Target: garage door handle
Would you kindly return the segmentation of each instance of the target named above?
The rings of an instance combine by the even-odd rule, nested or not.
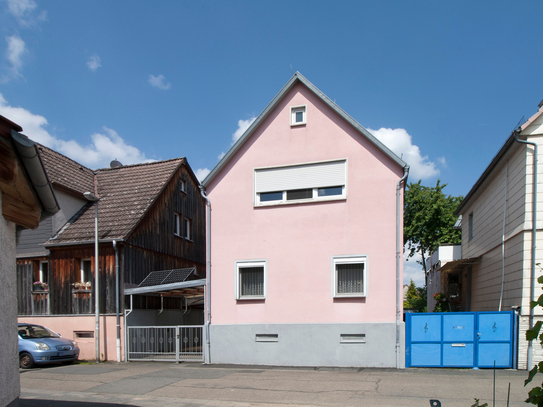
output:
[[[480,339],[480,335],[482,334],[478,333],[477,334],[477,339]]]
[[[463,347],[467,346],[463,343],[458,343],[454,344],[451,344],[451,347]]]

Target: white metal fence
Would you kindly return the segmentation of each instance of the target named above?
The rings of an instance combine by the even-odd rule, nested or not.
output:
[[[204,340],[203,336],[204,332],[203,326],[140,326],[136,327],[127,327],[128,331],[127,346],[128,344],[128,361],[172,361],[176,362],[183,361],[204,361]]]

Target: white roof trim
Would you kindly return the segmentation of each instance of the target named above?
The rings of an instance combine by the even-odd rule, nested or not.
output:
[[[303,84],[316,95],[333,110],[362,134],[384,153],[402,168],[408,165],[355,120],[304,77],[301,73],[296,72],[286,84],[261,113],[246,131],[228,151],[202,182],[203,187],[207,187],[209,184],[230,160],[241,147],[291,89],[299,82]]]

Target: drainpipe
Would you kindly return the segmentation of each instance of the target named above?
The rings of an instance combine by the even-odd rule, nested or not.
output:
[[[210,200],[206,197],[205,187],[200,185],[201,196],[205,199],[206,203],[206,284],[205,288],[206,310],[206,319],[205,323],[206,335],[206,344],[205,363],[207,364],[211,363],[210,356],[210,328],[209,328],[211,317],[211,305],[210,300],[211,288],[210,284],[211,262],[211,257],[210,248],[211,242],[210,238],[211,230],[210,226],[211,220],[211,211]]]
[[[401,218],[400,202],[401,183],[404,182],[404,189],[409,172],[409,167],[407,164],[404,168],[404,176],[397,182],[396,201],[397,208],[396,215],[396,222],[397,228],[396,233],[397,237],[396,248],[396,344],[395,348],[396,354],[396,368],[400,369],[400,291],[400,264],[401,256],[403,252],[401,238],[402,234],[401,227],[402,223]]]
[[[507,201],[507,188],[508,166],[508,162],[506,162],[506,165],[504,177],[504,204],[503,211],[502,234],[502,242],[501,246],[502,268],[501,289],[500,294],[499,307],[498,311],[502,311],[503,294],[504,290],[505,270],[505,235],[506,223]]]
[[[515,130],[515,140],[520,143],[534,146],[533,157],[534,155],[533,164],[533,175],[532,198],[532,241],[531,264],[530,291],[530,302],[534,301],[535,293],[535,280],[536,252],[537,215],[537,174],[538,152],[538,146],[536,143],[518,139],[518,137],[522,130],[520,127]],[[533,361],[533,341],[528,341],[527,367],[528,371],[532,369]],[[534,313],[534,309],[530,307],[529,325],[530,329],[533,327]]]
[[[121,342],[120,337],[121,333],[120,326],[120,308],[119,277],[119,257],[117,243],[114,239],[112,242],[115,253],[115,263],[116,267],[115,272],[115,280],[116,286],[115,290],[116,298],[116,328],[117,336],[116,340],[117,352],[117,362],[121,362]]]

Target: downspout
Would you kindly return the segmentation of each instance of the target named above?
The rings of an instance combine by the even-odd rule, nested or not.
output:
[[[533,175],[532,198],[532,242],[531,265],[530,290],[530,302],[534,301],[535,291],[536,243],[537,221],[537,174],[538,152],[538,147],[536,143],[523,140],[520,140],[518,137],[521,131],[521,127],[515,130],[515,140],[520,143],[534,146],[533,157],[534,155],[533,164]],[[528,341],[527,365],[527,369],[531,370],[533,363],[533,341]],[[530,329],[533,327],[534,313],[534,309],[530,307],[529,325]]]
[[[400,201],[401,184],[404,182],[404,189],[409,172],[409,167],[407,164],[404,168],[404,176],[397,182],[396,201],[397,208],[396,213],[396,224],[397,228],[396,233],[397,237],[396,248],[396,343],[395,347],[396,355],[396,368],[400,370],[400,300],[400,264],[401,256],[403,252],[401,239],[402,233],[401,224],[402,226],[401,218]]]
[[[120,324],[120,308],[119,275],[119,257],[117,243],[114,239],[112,242],[115,253],[115,281],[116,287],[115,285],[116,305],[116,330],[117,336],[116,340],[117,354],[117,362],[121,362],[121,341],[120,337],[121,333]]]
[[[505,235],[506,221],[507,199],[507,188],[508,166],[508,162],[506,162],[506,165],[504,179],[504,201],[503,212],[502,235],[501,253],[502,261],[502,271],[501,286],[499,306],[498,312],[502,310],[503,293],[504,289],[505,271]]]
[[[206,203],[206,284],[205,288],[206,310],[206,319],[205,323],[206,335],[206,342],[205,363],[207,364],[211,363],[210,356],[210,332],[211,308],[210,298],[211,290],[210,282],[211,264],[211,257],[210,248],[211,242],[210,238],[211,232],[211,210],[210,201],[206,195],[205,189],[201,184],[200,186],[201,196],[205,199]]]

